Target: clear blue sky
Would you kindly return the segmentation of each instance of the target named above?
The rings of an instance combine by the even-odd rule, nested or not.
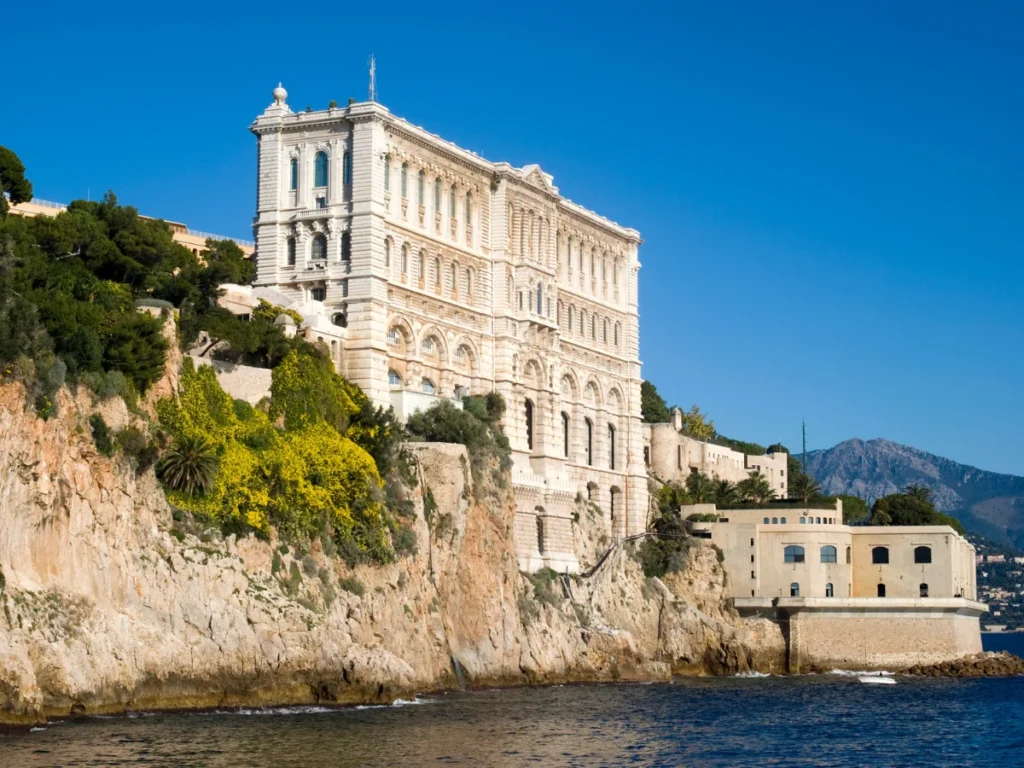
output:
[[[643,370],[670,402],[702,405],[727,436],[799,446],[801,417],[807,419],[810,447],[826,447],[849,437],[886,437],[993,470],[1024,474],[1024,234],[1024,44],[1024,6],[1018,3],[825,3],[563,4],[501,3],[179,4],[172,11],[145,4],[15,3],[4,11],[5,98],[0,106],[0,142],[21,154],[39,197],[61,202],[110,189],[145,213],[186,222],[193,228],[249,238],[255,193],[255,140],[246,129],[281,79],[294,109],[366,97],[368,53],[377,53],[380,99],[396,113],[491,159],[540,164],[572,199],[642,232],[641,315]]]

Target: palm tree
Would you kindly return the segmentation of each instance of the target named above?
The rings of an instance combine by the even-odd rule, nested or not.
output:
[[[714,486],[714,495],[716,506],[720,509],[726,509],[735,504],[741,499],[736,485],[730,481],[725,479],[716,479]]]
[[[686,488],[693,502],[697,504],[704,503],[709,503],[714,500],[715,484],[706,474],[698,472],[690,474],[686,480]]]
[[[745,500],[760,503],[765,503],[775,497],[775,493],[766,478],[759,472],[755,471],[749,475],[749,477],[739,483],[737,487],[738,491]]]
[[[925,503],[931,503],[933,495],[932,489],[917,483],[907,485],[902,492],[918,501]]]
[[[791,497],[801,499],[805,504],[809,502],[810,498],[818,494],[820,490],[818,483],[810,476],[801,472],[791,479],[789,491]]]
[[[193,495],[210,489],[216,477],[219,461],[212,444],[203,436],[178,436],[156,465],[156,472],[161,481],[171,489]]]

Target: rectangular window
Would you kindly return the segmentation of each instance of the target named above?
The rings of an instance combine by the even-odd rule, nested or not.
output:
[[[325,197],[318,197],[315,199],[316,209],[325,209],[327,206]]]
[[[311,290],[311,298],[315,301],[324,301],[326,297],[326,289],[323,287],[318,287]]]

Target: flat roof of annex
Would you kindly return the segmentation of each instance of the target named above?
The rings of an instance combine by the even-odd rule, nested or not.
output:
[[[412,140],[426,145],[475,170],[502,178],[510,178],[544,192],[556,200],[561,207],[591,224],[639,245],[643,242],[639,231],[621,225],[562,196],[553,184],[553,178],[534,163],[519,169],[505,161],[493,162],[444,138],[391,113],[389,109],[378,102],[352,102],[347,105],[320,110],[294,112],[281,100],[270,105],[249,127],[255,135],[283,130],[325,127],[341,122],[358,122],[373,119],[379,120],[392,130]],[[528,179],[539,178],[543,180],[543,187]]]

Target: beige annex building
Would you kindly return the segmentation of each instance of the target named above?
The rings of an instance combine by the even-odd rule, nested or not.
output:
[[[709,540],[723,551],[728,593],[742,616],[773,619],[785,627],[793,672],[811,665],[832,665],[845,668],[895,667],[932,662],[981,651],[978,617],[988,608],[977,600],[975,548],[949,526],[880,527],[843,525],[841,502],[835,510],[799,508],[764,510],[716,510],[713,504],[683,507],[684,516],[695,512],[717,514],[717,521],[690,523],[693,534]]]
[[[617,224],[561,196],[551,177],[534,164],[524,168],[488,161],[394,115],[375,101],[310,112],[292,112],[280,86],[271,105],[250,126],[258,141],[258,201],[255,221],[257,276],[253,287],[230,286],[226,304],[243,311],[260,297],[301,311],[306,336],[321,340],[332,350],[337,366],[379,405],[393,405],[401,418],[437,399],[497,391],[506,401],[505,429],[513,449],[517,544],[522,569],[576,570],[570,515],[578,494],[599,504],[611,534],[622,536],[644,531],[649,500],[641,428],[638,308],[639,232]]]

